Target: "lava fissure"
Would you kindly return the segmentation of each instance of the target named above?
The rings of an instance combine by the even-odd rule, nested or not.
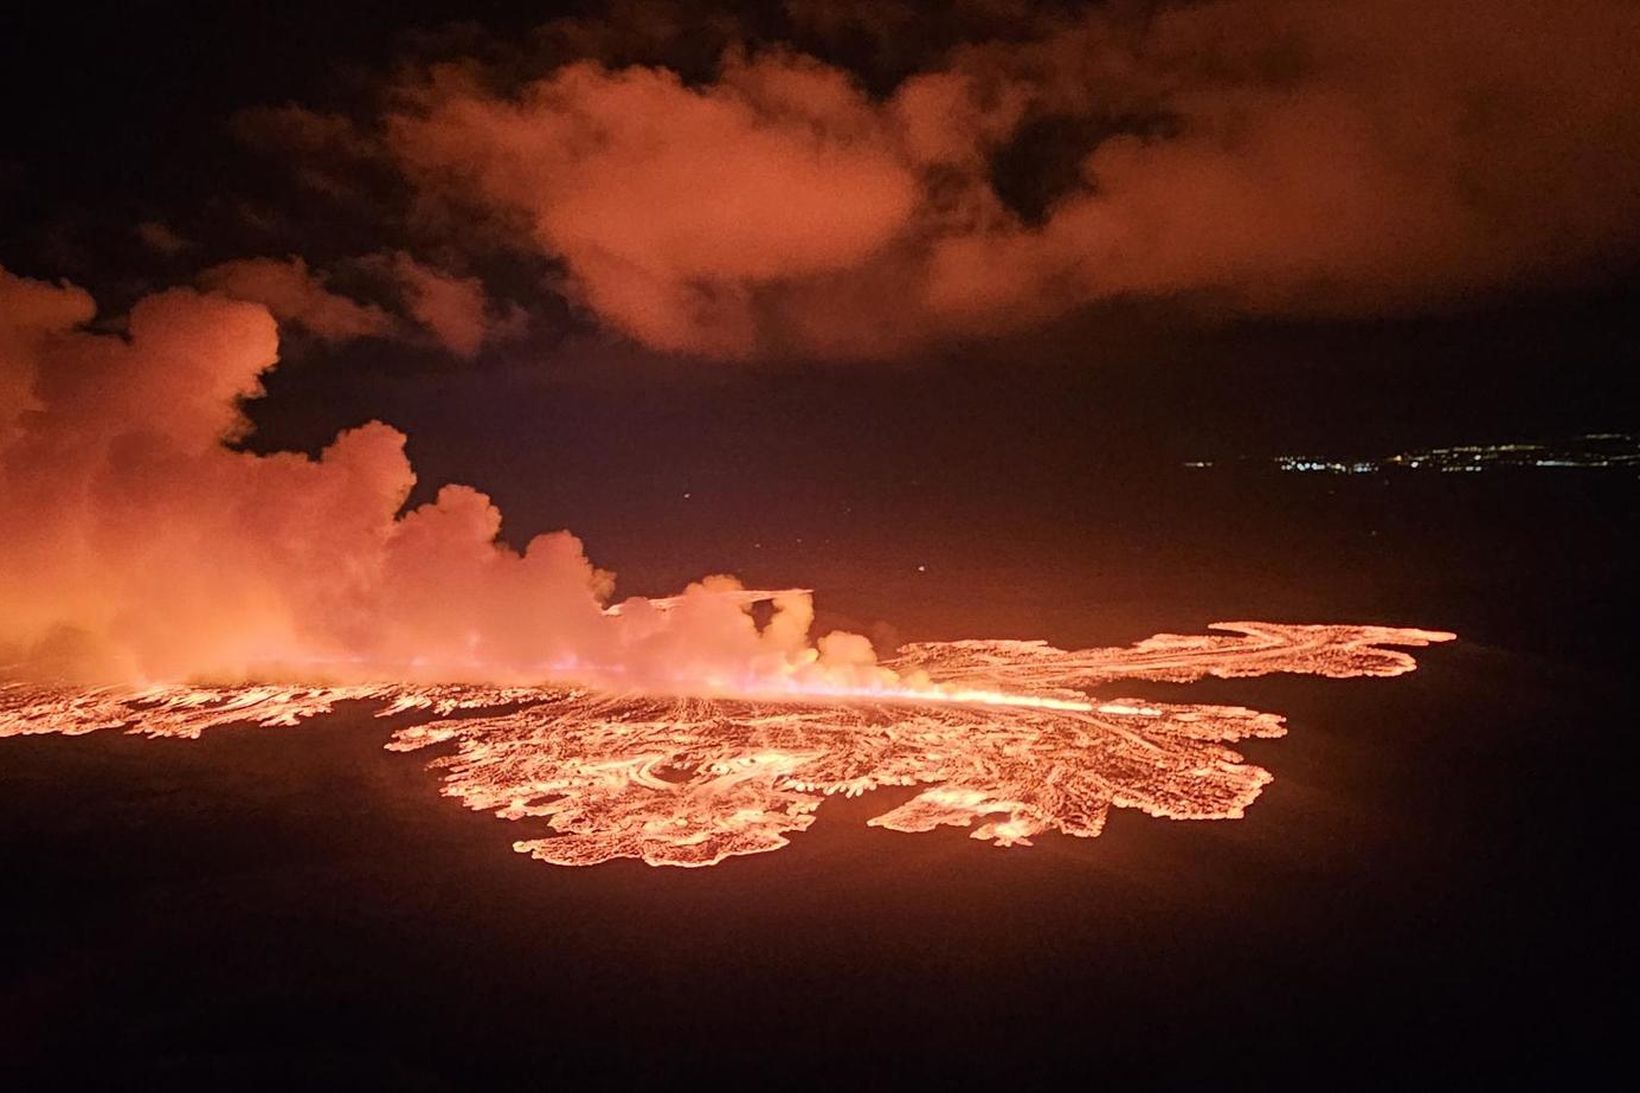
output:
[[[1130,647],[1066,651],[1039,642],[971,641],[910,644],[884,666],[899,685],[667,696],[583,686],[510,687],[445,685],[68,687],[19,683],[0,685],[0,736],[108,730],[187,739],[228,723],[288,727],[331,713],[342,702],[374,703],[377,718],[419,712],[429,719],[394,730],[386,748],[403,753],[446,743],[453,749],[429,762],[443,779],[442,794],[506,819],[542,818],[557,835],[514,842],[515,849],[549,863],[581,866],[630,857],[655,865],[702,866],[785,846],[790,833],[807,829],[824,797],[890,786],[924,786],[910,799],[867,823],[903,833],[957,825],[998,846],[1026,845],[1043,832],[1095,837],[1113,805],[1174,819],[1238,819],[1273,776],[1226,745],[1286,734],[1283,717],[1242,707],[1096,699],[1086,688],[1120,679],[1183,681],[1287,672],[1333,677],[1398,675],[1416,667],[1412,656],[1384,645],[1419,647],[1453,638],[1445,632],[1378,627],[1246,623],[1215,624],[1213,635],[1158,635]]]

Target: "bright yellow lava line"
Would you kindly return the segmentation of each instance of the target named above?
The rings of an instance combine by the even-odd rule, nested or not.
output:
[[[1094,709],[1093,704],[1085,701],[1067,700],[1041,696],[1020,695],[978,690],[957,690],[950,692],[907,691],[898,693],[910,700],[1013,707],[1021,707],[1068,711],[1090,712]]]
[[[861,688],[843,688],[814,687],[805,689],[754,691],[746,692],[743,697],[770,700],[800,701],[807,699],[829,701],[859,699],[891,702],[952,704],[1031,708],[1075,712],[1092,712],[1095,708],[1091,702],[971,689]]]

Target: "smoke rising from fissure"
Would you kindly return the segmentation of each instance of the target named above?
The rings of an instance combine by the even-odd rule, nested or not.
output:
[[[613,577],[590,564],[578,539],[565,531],[536,536],[519,552],[498,541],[502,516],[485,495],[466,485],[444,485],[434,501],[400,513],[415,481],[399,431],[377,421],[344,431],[316,458],[287,452],[259,455],[231,447],[250,428],[239,404],[261,393],[261,376],[277,361],[277,327],[264,306],[180,289],[145,298],[131,310],[126,337],[86,331],[95,307],[86,293],[0,273],[0,387],[8,395],[0,427],[0,597],[0,646],[16,671],[122,682],[255,678],[499,682],[567,678],[666,688],[778,688],[821,676],[837,686],[874,686],[888,679],[864,638],[838,633],[809,641],[812,610],[807,591],[770,592],[773,617],[759,629],[734,578],[710,576],[671,600],[612,603]]]

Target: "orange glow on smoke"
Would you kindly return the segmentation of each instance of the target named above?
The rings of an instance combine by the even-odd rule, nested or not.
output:
[[[913,644],[878,666],[872,686],[794,675],[739,692],[681,695],[572,685],[529,687],[416,685],[68,688],[21,684],[0,686],[0,736],[106,730],[189,738],[228,723],[293,727],[353,700],[372,704],[378,717],[418,713],[422,719],[393,733],[389,750],[450,749],[431,763],[444,777],[443,794],[508,820],[540,819],[558,834],[514,842],[515,849],[556,865],[585,865],[629,857],[655,865],[702,866],[787,845],[787,834],[808,828],[825,796],[860,794],[882,786],[923,786],[916,797],[868,822],[903,833],[955,824],[999,846],[1026,845],[1045,831],[1096,837],[1112,805],[1176,819],[1238,819],[1273,776],[1227,746],[1240,739],[1284,735],[1283,718],[1241,707],[1095,698],[1090,688],[1121,679],[1182,681],[1288,672],[1334,677],[1399,675],[1416,667],[1412,657],[1385,645],[1422,646],[1452,639],[1450,633],[1385,627],[1226,623],[1210,635],[1158,635],[1129,647],[1064,652],[1038,641],[968,641]]]

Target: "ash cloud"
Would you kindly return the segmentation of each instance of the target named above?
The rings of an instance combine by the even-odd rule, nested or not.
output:
[[[536,52],[473,49],[402,73],[364,124],[285,108],[281,125],[305,142],[401,172],[421,212],[457,204],[489,220],[472,241],[521,249],[560,264],[564,277],[541,291],[565,293],[594,319],[656,349],[730,358],[777,354],[874,357],[901,355],[940,340],[1001,335],[1109,300],[1167,298],[1215,311],[1316,316],[1415,312],[1464,306],[1482,294],[1598,276],[1633,256],[1640,220],[1640,12],[1619,0],[1358,3],[1263,0],[1093,9],[999,3],[958,5],[930,23],[925,47],[906,8],[830,2],[793,4],[773,29],[746,15],[680,22],[676,4],[614,21],[555,23],[535,38]],[[1033,133],[1058,132],[1052,164],[1028,153]]]

